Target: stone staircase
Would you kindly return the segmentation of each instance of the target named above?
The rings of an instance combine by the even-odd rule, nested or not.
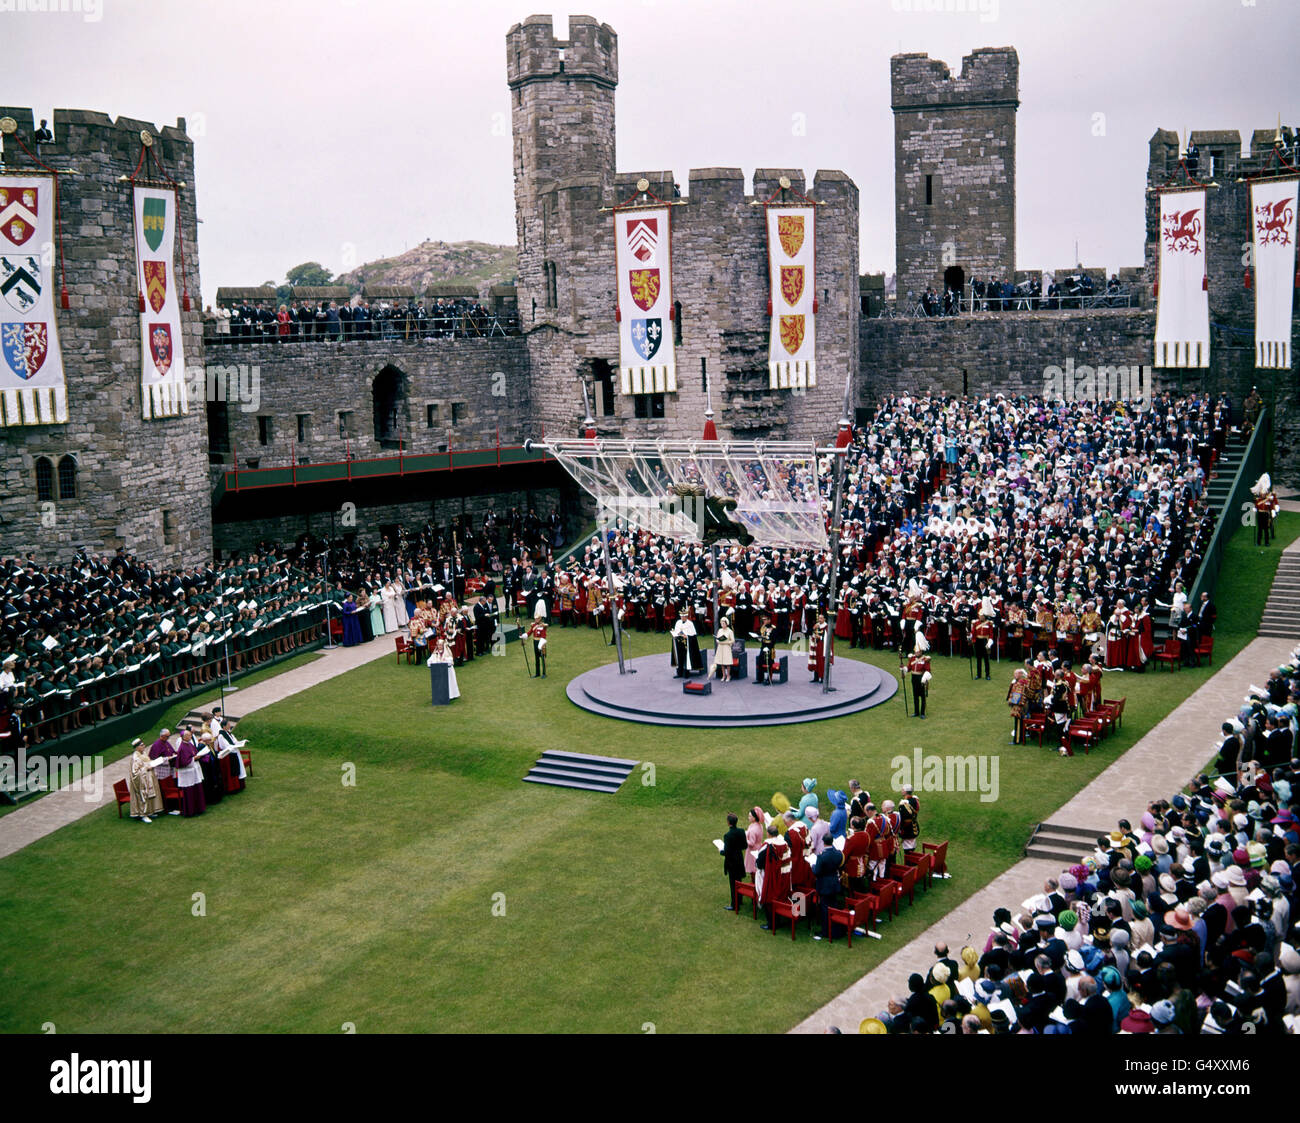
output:
[[[1262,615],[1258,634],[1262,636],[1277,637],[1300,640],[1300,551],[1286,550],[1281,554],[1269,597]]]
[[[1214,514],[1214,526],[1218,525],[1223,517],[1234,517],[1230,512],[1225,514],[1224,507],[1244,458],[1246,449],[1245,443],[1235,434],[1230,436],[1223,453],[1212,469],[1213,477],[1206,485],[1205,494],[1209,505]],[[1158,645],[1168,639],[1170,634],[1170,609],[1157,604],[1152,606],[1153,641]],[[1186,591],[1191,592],[1190,583]]]
[[[1025,849],[1025,857],[1057,860],[1070,864],[1077,863],[1096,848],[1096,839],[1109,831],[1102,829],[1092,829],[1043,823],[1036,827]]]
[[[616,792],[636,765],[636,761],[559,751],[546,751],[524,778],[526,782],[606,793]]]

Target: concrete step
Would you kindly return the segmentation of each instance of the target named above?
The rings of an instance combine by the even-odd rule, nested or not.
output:
[[[1091,843],[1100,835],[1107,832],[1105,830],[1048,823],[1039,824],[1038,834],[1049,833],[1074,838],[1081,838]]]
[[[1031,845],[1024,850],[1026,858],[1055,860],[1067,864],[1074,864],[1079,862],[1086,852],[1082,850],[1070,850],[1061,848],[1035,845]]]
[[[550,779],[531,776],[523,777],[523,781],[557,787],[586,790],[606,794],[610,794],[618,789],[606,785],[574,780]]]

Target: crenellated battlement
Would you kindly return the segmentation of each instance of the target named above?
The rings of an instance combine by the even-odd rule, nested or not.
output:
[[[947,64],[924,53],[897,54],[891,58],[891,106],[895,113],[938,108],[970,108],[1004,106],[1015,108],[1019,106],[1018,55],[1014,47],[984,47],[964,57],[960,74],[954,78]]]
[[[1187,145],[1196,149],[1196,178],[1204,181],[1255,176],[1269,170],[1275,170],[1280,166],[1273,154],[1278,145],[1288,153],[1288,159],[1295,164],[1296,135],[1289,126],[1276,126],[1252,130],[1249,140],[1249,150],[1244,149],[1240,132],[1236,130],[1193,130],[1188,134]],[[1158,128],[1149,141],[1148,186],[1159,186],[1169,181],[1179,169],[1179,161],[1186,153],[1177,131]]]
[[[569,38],[564,40],[555,38],[552,16],[548,15],[534,15],[511,27],[507,35],[507,81],[512,90],[529,82],[560,77],[589,80],[613,89],[618,80],[617,34],[608,26],[587,15],[572,15],[569,19]]]

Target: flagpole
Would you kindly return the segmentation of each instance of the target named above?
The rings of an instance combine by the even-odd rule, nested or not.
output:
[[[830,535],[830,572],[827,614],[829,618],[824,640],[823,663],[823,694],[831,692],[833,645],[837,616],[836,596],[839,561],[839,544],[843,485],[848,446],[851,440],[851,424],[849,414],[851,395],[851,371],[846,377],[843,411],[836,443],[837,452],[835,469],[836,479],[832,513],[832,525]]]
[[[609,590],[609,600],[612,624],[620,676],[629,673],[625,665],[623,648],[621,623],[616,602],[616,591],[608,542],[609,526],[607,522],[599,526],[602,549]],[[586,382],[582,383],[585,418],[584,423],[584,432],[587,439],[594,441],[596,436],[595,422],[592,416]]]

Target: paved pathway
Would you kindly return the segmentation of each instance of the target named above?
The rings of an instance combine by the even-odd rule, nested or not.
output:
[[[129,764],[129,756],[108,765],[77,783],[72,783],[0,818],[0,859],[115,800],[112,784],[126,777]],[[309,663],[270,677],[228,695],[226,709],[231,715],[241,717],[379,658],[394,657],[393,637],[387,636],[357,646],[326,651]],[[197,694],[193,696],[195,704],[206,695]]]
[[[1263,682],[1269,669],[1285,662],[1299,637],[1290,638],[1257,638],[1092,782],[1046,820],[1054,823],[1087,827],[1110,827],[1121,817],[1137,822],[1149,799],[1167,797],[1180,790],[1214,753],[1217,729],[1226,716],[1236,711],[1250,684]],[[1061,861],[1025,858],[980,890],[790,1031],[819,1034],[832,1025],[853,1033],[862,1020],[884,1010],[890,997],[906,997],[909,974],[926,971],[933,962],[934,943],[946,939],[954,956],[970,933],[982,949],[995,907],[1013,907],[1039,891],[1045,878],[1061,873]],[[949,851],[949,869],[960,878],[960,851]],[[1299,538],[1285,552],[1300,552]]]

